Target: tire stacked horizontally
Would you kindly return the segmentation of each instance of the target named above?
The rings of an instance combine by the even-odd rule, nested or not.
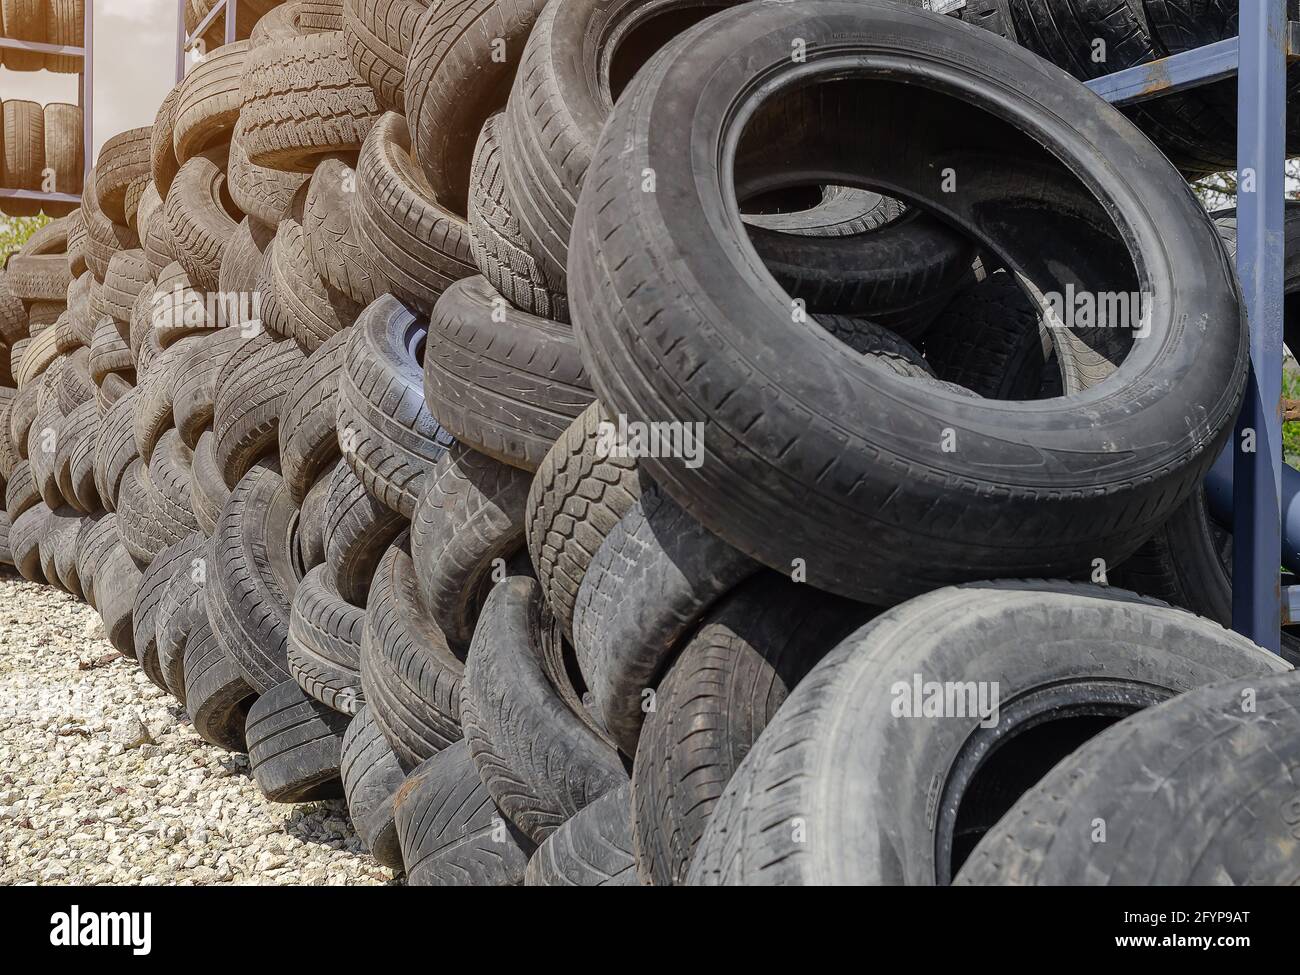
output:
[[[1280,660],[1185,609],[1100,583],[1147,542],[1129,584],[1206,613],[1223,604],[1223,572],[1192,586],[1152,552],[1191,506],[1242,400],[1247,362],[1237,293],[1219,236],[1175,169],[1130,123],[1047,62],[990,32],[907,7],[826,0],[794,5],[617,0],[436,4],[415,0],[305,0],[240,5],[239,42],[211,49],[144,127],[106,142],[77,211],[34,236],[0,277],[0,477],[5,483],[0,558],[95,605],[115,646],[182,703],[197,732],[217,747],[247,751],[257,785],[279,803],[342,797],[372,855],[419,884],[925,883],[985,880],[1031,876],[998,853],[1036,835],[1048,769],[1065,758],[1094,775],[1108,753],[1228,700],[1229,689],[1178,696],[1222,680],[1258,684],[1269,728],[1285,719],[1289,688]],[[1098,327],[1048,331],[1026,293],[1137,288],[1153,291],[1145,335]],[[930,712],[925,697],[935,681],[991,696],[993,711]],[[1043,877],[1084,874],[1088,854],[1073,850]],[[916,68],[915,49],[938,58],[942,94]]]

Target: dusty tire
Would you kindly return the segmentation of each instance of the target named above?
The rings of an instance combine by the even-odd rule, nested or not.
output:
[[[95,581],[96,607],[100,614],[110,641],[118,652],[135,660],[133,641],[133,609],[142,574],[127,550],[120,543],[112,546]]]
[[[542,843],[529,861],[524,880],[525,886],[637,886],[638,882],[632,835],[630,787],[625,785],[608,793],[585,807],[564,823]]]
[[[604,725],[622,752],[634,756],[643,718],[643,700],[648,689],[653,689],[687,634],[716,601],[759,569],[759,565],[706,530],[655,485],[647,485],[638,500],[600,546],[581,583],[575,606],[573,639],[579,665]]]
[[[460,215],[466,211],[473,145],[486,119],[504,106],[529,34],[541,13],[543,3],[528,0],[518,3],[499,3],[495,0],[461,0],[456,4],[431,6],[417,23],[407,62],[405,114],[410,123],[415,154],[437,198]]]
[[[219,278],[219,290],[228,296],[237,294],[239,305],[227,308],[227,315],[238,312],[239,320],[233,321],[227,318],[226,324],[245,324],[245,320],[260,319],[260,298],[258,309],[253,308],[251,295],[257,291],[262,267],[275,236],[275,226],[265,224],[253,217],[245,217],[226,248]]]
[[[637,473],[635,459],[614,451],[602,452],[598,449],[603,425],[611,422],[599,403],[592,402],[566,430],[544,458],[530,487],[525,518],[529,554],[549,603],[567,638],[572,639],[574,607],[582,580],[603,541],[641,496],[641,480]]]
[[[962,885],[1209,885],[1231,878],[1241,884],[1269,886],[1296,882],[1295,862],[1283,853],[1293,834],[1288,777],[1281,770],[1294,764],[1295,739],[1286,733],[1300,703],[1300,685],[1291,674],[1218,684],[1191,692],[1124,720],[1066,758],[1018,801],[976,847],[955,881]],[[1092,840],[1099,820],[1109,825],[1105,844]]]
[[[42,0],[3,0],[0,4],[0,14],[3,20],[5,36],[12,39],[48,43],[47,11]],[[43,70],[48,55],[38,52],[11,49],[4,52],[4,65],[11,71],[19,72]]]
[[[228,140],[241,111],[241,77],[250,60],[248,41],[237,42],[217,48],[188,74],[179,86],[172,128],[172,146],[176,162],[182,166],[191,158]],[[154,176],[162,193],[165,183]]]
[[[196,731],[206,742],[229,751],[241,752],[247,750],[246,729],[247,716],[258,694],[248,685],[231,659],[216,639],[208,622],[202,619],[195,625],[187,639],[183,665],[185,677],[185,709]]]
[[[127,130],[107,140],[100,149],[96,162],[94,186],[99,207],[108,218],[120,224],[128,224],[125,203],[129,187],[136,181],[149,178],[151,170],[151,152],[152,126]]]
[[[211,428],[214,417],[217,380],[229,356],[247,340],[237,326],[204,331],[187,345],[186,352],[174,368],[171,396],[172,416],[182,439],[188,446],[195,447],[200,437]]]
[[[176,259],[184,269],[193,285],[198,291],[214,291],[218,289],[222,259],[242,217],[230,196],[226,183],[227,149],[220,147],[194,155],[181,166],[164,203],[164,216],[173,244]]]
[[[503,812],[534,842],[540,842],[580,809],[626,782],[627,775],[616,751],[573,711],[551,682],[542,666],[546,641],[559,641],[561,636],[544,604],[539,585],[529,577],[511,577],[498,584],[489,594],[466,664],[461,715],[466,739],[482,780]]]
[[[241,129],[237,124],[230,144],[227,187],[233,201],[241,211],[273,228],[283,218],[299,188],[308,180],[306,174],[290,173],[255,165],[249,161]]]
[[[84,184],[84,130],[82,109],[74,105],[63,103],[49,103],[44,108],[45,166],[54,173],[53,189],[57,192],[78,193]],[[85,268],[77,268],[78,258],[72,257],[76,243],[70,235],[68,250],[71,262],[70,269],[75,275]],[[84,223],[79,235],[84,239]]]
[[[369,253],[376,269],[392,294],[427,315],[445,289],[457,280],[475,273],[468,226],[462,217],[448,209],[432,191],[411,157],[411,139],[404,117],[391,112],[381,117],[367,137],[357,166],[357,193],[353,210],[358,243]]]
[[[839,883],[947,883],[981,835],[1047,770],[1103,728],[1144,707],[1211,681],[1275,673],[1285,664],[1231,632],[1179,610],[1112,588],[1053,582],[995,582],[943,589],[895,608],[853,634],[823,659],[796,688],[732,778],[698,846],[687,881],[692,884]],[[963,696],[941,706],[944,720],[912,720],[929,678]],[[782,856],[799,838],[787,829],[756,836],[759,822],[786,821],[801,816],[808,829],[798,856]],[[854,720],[834,726],[847,708]]]
[[[114,402],[102,420],[100,437],[96,445],[95,462],[95,475],[98,494],[108,510],[115,511],[122,481],[131,462],[139,456],[134,433],[135,412],[139,395],[137,387],[133,387]]]
[[[355,75],[341,33],[325,32],[276,40],[250,51],[242,82],[242,107],[238,110],[244,144],[249,160],[256,165],[291,172],[310,173],[323,155],[359,150],[380,112],[372,90]]]
[[[424,391],[429,407],[456,439],[499,461],[533,471],[565,429],[594,399],[572,329],[510,307],[480,275],[454,284],[439,301],[431,318],[424,359]]]
[[[471,761],[467,743],[457,742],[421,764],[409,774],[395,796],[396,824],[409,884],[419,886],[516,886],[521,884],[533,845],[502,817]]]
[[[244,346],[231,355],[217,380],[213,427],[215,457],[226,484],[232,488],[252,467],[259,458],[276,451],[280,414],[295,377],[306,357],[291,340],[267,343],[266,336],[258,336],[258,347]],[[250,356],[244,354],[246,348],[253,352]]]
[[[971,91],[989,84],[1036,116],[1072,119],[1053,134],[1051,210],[1058,213],[1066,197],[1095,208],[1099,196],[1113,201],[1112,212],[1147,212],[1146,239],[1185,242],[1193,254],[1214,253],[1216,233],[1174,169],[1155,153],[1136,167],[1150,182],[1093,172],[1101,141],[1148,154],[1134,128],[1035,57],[986,32],[909,9],[818,5],[817,12],[745,6],[716,15],[709,28],[680,39],[628,88],[602,134],[571,241],[570,282],[583,353],[602,403],[640,422],[663,416],[704,423],[705,458],[698,469],[646,457],[645,470],[711,530],[779,571],[815,550],[808,582],[856,599],[887,604],[977,572],[993,576],[1084,573],[1095,556],[1117,565],[1199,482],[1226,435],[1225,420],[1235,411],[1243,345],[1233,329],[1193,336],[1173,325],[1182,314],[1239,317],[1227,263],[1217,260],[1213,275],[1181,280],[1187,260],[1160,247],[1131,254],[1117,238],[1074,227],[1091,239],[1080,252],[1126,276],[1163,281],[1154,291],[1170,299],[1151,307],[1154,340],[1138,342],[1114,381],[1077,394],[1099,398],[1084,420],[1071,395],[1018,411],[890,377],[824,337],[788,328],[789,302],[736,248],[691,249],[689,273],[669,255],[671,240],[699,242],[700,221],[719,206],[688,190],[705,186],[720,128],[700,138],[694,157],[646,129],[632,141],[646,150],[622,154],[625,141],[667,92],[704,91],[692,72],[711,72],[710,96],[726,103],[767,64],[786,71],[790,52],[766,50],[761,38],[796,30],[813,48],[829,35],[885,36],[909,53],[924,45],[960,45]],[[934,159],[934,138],[988,146],[1004,156],[987,170],[1005,189],[943,195],[947,222],[973,232],[984,213],[1004,212],[1002,201],[1028,156],[1007,154],[1009,131],[980,114],[979,132],[960,98],[942,102],[919,118],[900,85],[896,118],[915,118],[900,156],[861,125],[838,122],[814,152],[822,179],[870,166],[926,206],[933,196],[917,182],[914,159]],[[886,471],[873,469],[883,444],[861,426],[850,436],[839,425],[853,410],[838,394],[861,383],[851,400],[874,399],[877,382],[906,399],[905,413],[871,416],[872,429],[890,431]],[[1062,461],[1051,489],[1012,473],[1007,455],[986,456],[983,447],[996,442]],[[631,180],[647,166],[684,196],[642,220],[623,205],[637,195]],[[1188,439],[1182,421],[1163,433],[1152,429],[1155,416],[1182,416],[1183,407],[1155,405],[1175,389],[1222,391],[1197,407],[1206,422]],[[738,151],[734,173],[739,198],[755,180],[775,181],[770,144]],[[629,295],[646,276],[646,241],[666,242],[655,267],[680,267],[695,284],[681,291],[656,271],[654,295]],[[943,458],[936,447],[915,452],[895,438],[903,430],[953,429],[967,446]],[[1012,260],[1043,292],[1062,290],[1037,242]],[[1130,467],[1097,460],[1157,441],[1162,476],[1151,478],[1152,455]],[[768,412],[775,391],[813,377],[790,414]],[[631,322],[675,322],[652,342],[632,340]],[[815,117],[832,108],[801,96],[779,108]],[[1203,379],[1160,380],[1176,361],[1207,371]],[[761,354],[768,366],[705,352],[726,346]],[[972,529],[937,541],[929,526],[957,519]],[[863,560],[858,547],[862,538],[874,538],[887,557]],[[804,515],[778,536],[770,528],[795,507]],[[1131,408],[1140,389],[1151,393],[1153,414]],[[1000,471],[993,489],[967,464]],[[1151,211],[1141,201],[1166,197],[1180,204]],[[806,155],[779,168],[786,175],[805,170]],[[1132,336],[1112,327],[1108,341],[1123,344]],[[797,415],[819,418],[796,434]],[[833,109],[865,115],[865,102]],[[996,79],[972,65],[997,63]],[[1000,525],[1016,523],[1014,545]],[[1053,108],[1044,113],[1039,102],[1050,91]],[[1071,274],[1095,276],[1076,261]],[[681,304],[661,297],[690,293]],[[674,132],[684,123],[675,105]],[[728,82],[713,73],[725,63]],[[755,334],[761,320],[774,331]]]
[[[373,301],[384,288],[384,282],[355,229],[353,213],[356,172],[340,159],[332,158],[322,161],[316,168],[302,207],[301,222],[306,253],[318,277],[329,287],[345,294],[358,307],[350,318],[354,319],[361,308]]]
[[[151,133],[151,174],[159,197],[165,199],[179,166],[174,149],[174,133],[176,110],[182,94],[183,83],[171,88],[159,107]]]
[[[170,582],[165,586],[154,613],[157,666],[165,687],[183,707],[185,700],[184,654],[189,635],[198,623],[207,621],[205,604],[202,593],[206,577],[208,547],[204,537],[196,533],[190,544],[188,561],[178,560]]]
[[[483,603],[493,582],[492,573],[524,546],[524,516],[531,479],[526,472],[504,465],[460,445],[453,445],[434,468],[412,518],[410,540],[412,555],[424,603],[454,652],[461,654],[468,652]]]
[[[425,344],[426,328],[400,301],[386,294],[367,308],[352,330],[345,358],[346,368],[339,378],[337,429],[343,456],[369,493],[391,509],[410,519],[432,467],[447,450],[451,439],[431,413],[422,394],[420,360]]]
[[[214,531],[222,508],[231,494],[222,477],[216,463],[213,451],[213,434],[206,430],[200,437],[195,449],[192,469],[190,496],[196,520],[202,533],[210,537]]]
[[[324,342],[300,367],[285,401],[280,419],[278,435],[282,475],[295,503],[301,505],[314,484],[329,473],[340,454],[336,426],[339,376],[344,371],[344,357],[349,341],[348,333],[340,332]]]
[[[302,802],[343,797],[343,791],[339,773],[343,736],[348,720],[306,696],[296,682],[290,680],[265,691],[249,709],[246,730],[250,769],[261,792],[272,802]]]
[[[25,580],[33,582],[47,582],[42,565],[40,543],[50,511],[48,505],[40,501],[13,519],[10,528],[9,539],[13,563]]]
[[[378,862],[393,869],[402,869],[402,860],[395,819],[394,796],[405,780],[405,774],[367,708],[363,705],[349,724],[343,740],[340,769],[349,815],[365,847]]]
[[[17,99],[6,99],[0,109],[0,119],[3,123],[3,152],[0,156],[0,185],[10,189],[40,190],[45,161],[44,115],[42,106],[34,102]],[[8,201],[7,210],[13,215],[21,215],[22,201]],[[23,52],[8,51],[5,61],[27,54]]]
[[[874,613],[868,608],[766,572],[738,589],[707,617],[677,657],[656,690],[653,709],[646,716],[634,761],[631,803],[638,873],[642,883],[663,886],[684,884],[695,849],[716,804],[740,762],[793,689],[819,659]]]
[[[342,598],[355,605],[365,605],[371,584],[380,561],[393,541],[407,528],[406,519],[383,505],[367,492],[350,468],[339,464],[332,474],[325,505],[325,556],[339,594]]]
[[[193,559],[202,557],[202,539],[192,533],[161,550],[155,558],[146,565],[136,592],[136,599],[132,616],[133,628],[133,644],[137,660],[148,677],[161,689],[168,690],[158,658],[157,629],[157,615],[165,594],[177,574],[190,572]]]
[[[345,42],[357,74],[373,89],[380,108],[385,111],[404,112],[407,56],[413,42],[416,25],[427,4],[424,0],[345,0],[342,27]]]
[[[421,605],[415,573],[409,555],[397,544],[388,549],[376,572],[367,604],[362,646],[361,676],[367,704],[390,746],[407,771],[461,738],[460,715],[463,662],[451,654],[442,636]]]
[[[212,538],[214,563],[204,590],[209,619],[219,641],[254,690],[263,693],[284,682],[293,682],[286,661],[291,599],[298,580],[292,556],[292,538],[297,514],[278,474],[262,466],[250,471],[236,486],[222,510]]]
[[[339,594],[330,566],[320,565],[307,572],[295,591],[291,608],[287,648],[288,669],[305,693],[335,711],[352,717],[365,702],[360,681],[360,657],[365,610],[348,602]]]

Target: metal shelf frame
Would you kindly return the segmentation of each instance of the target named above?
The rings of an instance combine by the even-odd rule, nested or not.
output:
[[[224,14],[224,44],[230,44],[236,40],[238,0],[219,0],[197,26],[192,34],[187,34],[185,24],[186,0],[177,0],[177,35],[175,77],[178,84],[183,80],[187,72],[185,61],[187,54],[208,29],[217,17]]]
[[[80,58],[82,62],[82,70],[78,73],[79,81],[78,106],[83,112],[83,178],[93,167],[93,71],[94,65],[93,0],[86,0],[84,7],[83,46],[56,45],[0,37],[0,48],[4,48]],[[34,200],[38,202],[59,202],[80,203],[81,193],[49,192],[0,188],[0,199]]]
[[[1284,597],[1280,572],[1282,544],[1282,414],[1281,410],[1285,241],[1284,230],[1286,139],[1286,75],[1288,62],[1300,58],[1300,24],[1287,20],[1285,0],[1239,0],[1239,36],[1093,80],[1087,86],[1114,105],[1128,105],[1232,77],[1238,77],[1238,174],[1253,174],[1253,180],[1238,179],[1237,213],[1238,243],[1236,262],[1249,329],[1251,366],[1247,392],[1232,443],[1233,539],[1232,628],[1274,653],[1279,652],[1285,604],[1287,622],[1300,617],[1300,587],[1289,587]],[[1254,451],[1243,448],[1253,438]]]

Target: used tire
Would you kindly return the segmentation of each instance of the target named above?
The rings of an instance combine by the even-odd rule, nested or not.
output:
[[[138,180],[147,180],[151,171],[151,154],[152,126],[127,130],[112,137],[103,144],[98,153],[95,170],[95,191],[98,205],[109,219],[121,224],[129,223],[125,210],[125,202],[129,187]]]
[[[939,590],[892,609],[846,639],[810,672],[762,734],[716,805],[687,876],[689,884],[843,883],[928,884],[949,882],[978,840],[1028,788],[1074,748],[1126,716],[1202,684],[1246,676],[1263,677],[1286,667],[1273,655],[1208,621],[1120,590],[1079,584],[1019,581],[982,583]],[[807,831],[763,830],[759,823],[804,822]]]
[[[543,669],[544,642],[561,640],[535,579],[515,576],[498,583],[489,594],[466,663],[461,714],[466,740],[485,786],[503,812],[534,842],[540,842],[580,809],[626,782],[627,775],[615,749],[572,709]]]
[[[204,619],[197,622],[187,638],[183,664],[185,679],[185,709],[197,733],[207,742],[230,751],[247,751],[246,736],[247,716],[258,695],[246,682],[232,660],[215,637],[208,621]]]
[[[354,67],[358,75],[373,89],[380,108],[385,111],[404,112],[407,55],[413,42],[416,25],[427,4],[424,0],[345,0],[343,14],[343,35]]]
[[[291,602],[298,580],[292,556],[292,537],[297,514],[278,474],[266,467],[256,467],[240,480],[222,510],[212,538],[214,562],[204,592],[209,617],[218,640],[253,689],[262,694],[285,682],[293,682],[287,663],[287,645]]]
[[[526,886],[635,886],[639,884],[632,839],[630,787],[625,785],[608,793],[585,807],[564,823],[541,844],[529,861],[524,882]]]
[[[283,406],[278,435],[282,475],[294,502],[301,505],[314,484],[329,472],[340,455],[336,425],[339,376],[344,371],[344,357],[349,339],[348,332],[340,332],[328,339],[302,363]]]
[[[381,504],[366,491],[351,469],[344,465],[338,465],[333,472],[325,504],[325,553],[339,596],[355,605],[365,605],[377,567],[390,545],[407,527],[406,519]]]
[[[192,69],[179,86],[172,127],[172,144],[176,162],[182,166],[191,158],[228,140],[241,112],[241,77],[251,61],[248,41],[237,41],[218,48]],[[166,180],[160,181],[154,176],[162,193]]]
[[[475,449],[502,462],[533,472],[565,429],[595,398],[571,327],[512,308],[480,275],[456,283],[439,299],[431,319],[424,359],[424,394],[430,409],[453,436]]]
[[[825,2],[810,7],[736,7],[683,36],[631,82],[605,128],[585,183],[570,251],[571,295],[583,353],[601,402],[636,421],[702,422],[706,457],[693,469],[672,458],[643,458],[646,471],[705,526],[779,572],[809,553],[808,582],[852,598],[884,605],[971,575],[1082,574],[1096,556],[1118,565],[1191,492],[1224,442],[1240,398],[1244,344],[1231,270],[1219,255],[1190,281],[1180,271],[1217,252],[1213,228],[1180,177],[1124,119],[1040,60],[987,32],[921,11]],[[1056,245],[1081,232],[1075,287],[1105,293],[1142,279],[1161,297],[1148,304],[1152,338],[1132,343],[1132,330],[1113,328],[1058,335],[1058,342],[1108,341],[1107,378],[1093,388],[1017,410],[878,371],[831,338],[790,326],[789,302],[740,247],[700,248],[704,220],[724,219],[720,194],[700,189],[736,179],[736,196],[806,174],[814,156],[819,179],[851,185],[851,174],[868,172],[968,232],[981,234],[982,216],[1037,209],[1027,199],[1011,202],[1028,184],[1013,173],[1042,163],[1032,182],[1055,214],[1071,199],[1097,218],[1057,227]],[[889,37],[888,49],[961,48],[964,96],[927,94],[925,84],[889,87],[899,101],[883,114],[870,81],[803,87],[769,109],[829,120],[822,139],[738,147],[732,173],[717,173],[718,146],[731,122],[697,133],[688,152],[646,120],[671,117],[674,133],[704,113],[719,121],[758,73],[792,69],[786,37],[799,35],[816,54],[794,70],[816,73],[849,50],[830,37]],[[933,161],[977,148],[993,181],[937,197],[918,177]],[[1064,291],[1037,233],[1022,249],[997,230],[1005,256],[1043,292]],[[1014,102],[1029,117],[1071,121],[1028,141],[1004,121]],[[1124,238],[1164,243],[1130,250],[1107,232],[1097,199],[1134,219]],[[1194,334],[1174,325],[1184,315],[1226,320],[1229,328]],[[657,174],[656,206],[641,210],[639,181],[646,166]],[[966,99],[995,88],[996,114],[971,113]],[[892,123],[888,140],[874,134],[867,116],[911,121],[902,135]],[[897,392],[901,411],[854,415],[857,403],[890,401]],[[876,57],[851,42],[862,78],[876,77]],[[662,115],[657,99],[698,93]],[[965,445],[948,454],[939,447],[945,428]],[[1185,397],[1196,397],[1197,424],[1187,427]],[[1020,450],[1038,458],[1026,468],[1011,457]],[[642,330],[646,321],[664,323],[650,341]],[[1124,157],[1123,173],[1097,161]],[[873,539],[872,558],[861,557],[863,538]],[[1050,156],[1027,144],[1052,142]]]
[[[1120,722],[1063,760],[1015,804],[973,851],[955,882],[962,885],[1207,885],[1227,883],[1266,886],[1296,882],[1295,861],[1284,853],[1294,832],[1292,795],[1287,772],[1295,760],[1294,718],[1300,703],[1300,681],[1289,674],[1217,684],[1193,691]],[[1094,841],[1097,822],[1106,824],[1106,843]]]
[[[306,696],[297,683],[291,680],[275,686],[261,695],[248,711],[246,736],[250,767],[255,781],[264,795],[273,802],[303,802],[344,796],[339,775],[343,736],[348,719]]]
[[[176,257],[198,291],[216,291],[219,286],[220,269],[225,250],[236,231],[242,215],[230,197],[226,182],[227,149],[220,147],[194,155],[181,166],[166,199],[163,212],[173,244]]]
[[[524,546],[524,516],[531,479],[527,473],[500,463],[460,445],[453,445],[435,466],[412,518],[410,543],[417,576],[426,607],[455,653],[467,653],[485,600],[494,581],[492,574]]]
[[[348,716],[355,715],[365,703],[360,680],[360,657],[365,610],[348,602],[339,594],[330,566],[320,565],[307,572],[295,591],[291,608],[287,648],[288,669],[305,693],[333,710]]]
[[[340,770],[350,818],[365,847],[378,862],[393,869],[399,869],[403,867],[395,819],[394,796],[405,780],[405,774],[366,706],[362,705],[349,724],[343,740]]]
[[[533,844],[504,819],[478,775],[465,742],[458,742],[428,759],[410,773],[395,795],[396,822],[403,861],[406,867],[409,884],[419,886],[516,886],[522,883]]]
[[[295,377],[306,357],[291,340],[269,342],[265,336],[259,336],[232,353],[217,380],[213,427],[215,458],[226,484],[232,488],[252,467],[259,458],[276,451],[280,414]]]

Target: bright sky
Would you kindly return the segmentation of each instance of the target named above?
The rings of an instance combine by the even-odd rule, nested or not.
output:
[[[157,108],[175,80],[176,0],[94,0],[94,140],[96,151],[109,138],[124,130],[153,123]],[[21,98],[47,104],[51,102],[77,103],[77,76],[38,72],[10,72],[0,67],[0,99]]]

